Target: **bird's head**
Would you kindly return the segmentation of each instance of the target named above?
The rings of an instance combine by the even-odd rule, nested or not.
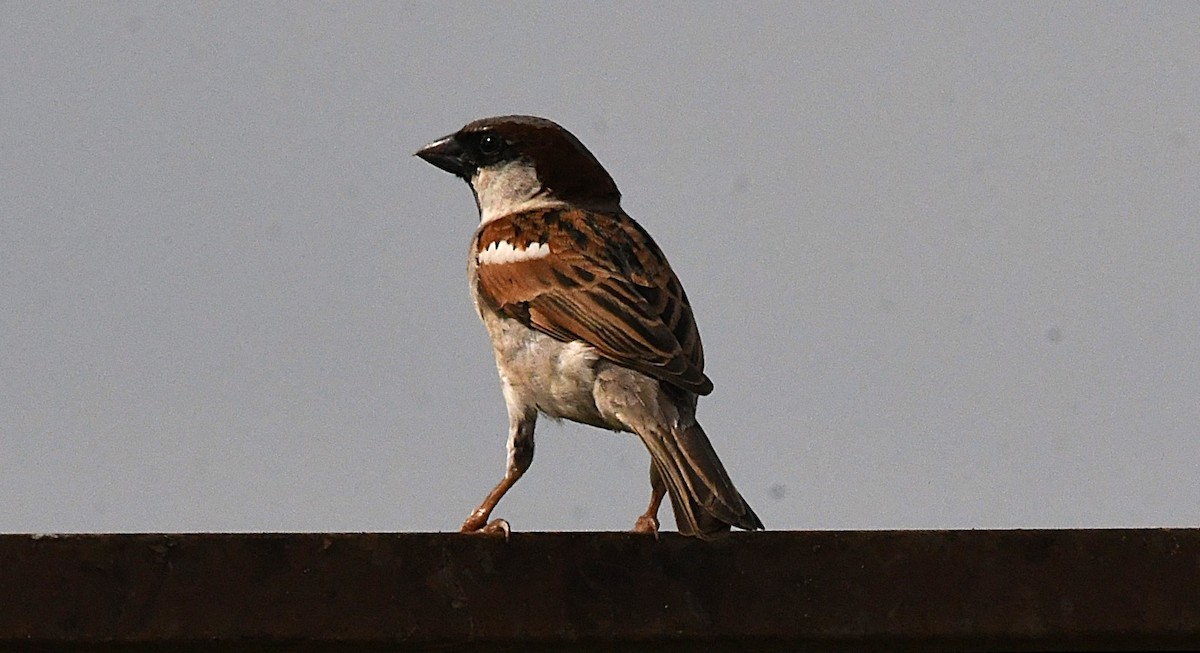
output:
[[[532,116],[503,116],[477,120],[468,124],[455,133],[436,140],[417,151],[416,155],[435,166],[467,181],[473,190],[483,222],[517,211],[556,206],[584,207],[603,210],[619,208],[620,193],[611,177],[591,152],[571,133],[552,121]]]

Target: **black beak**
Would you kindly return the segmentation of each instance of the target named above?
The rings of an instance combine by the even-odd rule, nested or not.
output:
[[[433,142],[418,150],[415,155],[435,166],[445,171],[460,177],[468,178],[469,165],[465,159],[465,152],[460,145],[454,135],[449,135]]]

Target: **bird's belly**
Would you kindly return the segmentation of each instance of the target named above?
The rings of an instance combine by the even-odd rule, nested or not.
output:
[[[498,370],[503,380],[523,403],[533,403],[541,413],[554,418],[561,418],[606,428],[621,430],[621,424],[611,424],[601,416],[593,394],[599,357],[593,348],[580,341],[564,343],[511,319],[495,316],[484,321],[492,335]]]

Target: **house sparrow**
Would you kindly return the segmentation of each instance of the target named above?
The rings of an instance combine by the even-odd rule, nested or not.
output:
[[[509,532],[506,521],[488,521],[497,503],[530,466],[534,452],[534,429],[538,413],[639,436],[650,453],[651,500],[645,513],[637,519],[634,531],[657,534],[657,512],[665,492],[669,494],[680,533],[709,539],[735,526],[748,530],[763,529],[761,521],[735,488],[695,415],[698,396],[710,394],[714,385],[704,373],[702,346],[686,294],[663,254],[648,233],[621,209],[619,188],[591,152],[571,133],[550,120],[525,115],[479,119],[415,152],[422,159],[469,182],[481,217],[471,241],[468,263],[469,287],[477,310],[491,338],[509,417],[507,468],[503,478],[462,526],[462,532]]]

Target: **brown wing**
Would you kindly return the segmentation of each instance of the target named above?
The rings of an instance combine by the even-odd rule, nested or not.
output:
[[[681,285],[660,250],[647,233],[629,217],[619,213],[558,209],[546,209],[515,214],[490,222],[481,228],[475,240],[480,297],[494,308],[562,341],[585,341],[607,359],[703,396],[712,391],[712,382],[703,374],[703,351],[690,306]]]

